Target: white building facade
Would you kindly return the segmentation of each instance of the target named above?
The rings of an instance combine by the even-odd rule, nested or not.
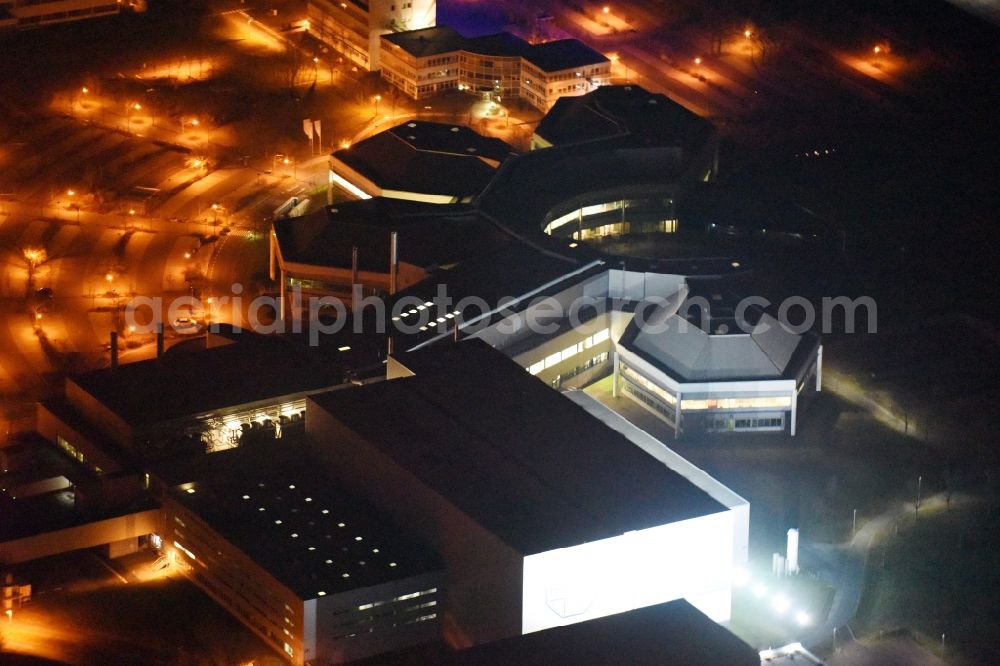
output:
[[[807,390],[821,391],[822,346],[817,335],[789,331],[769,314],[759,313],[741,330],[727,317],[728,325],[713,316],[708,332],[680,315],[696,298],[689,295],[685,276],[617,270],[609,270],[544,298],[474,334],[511,357],[530,373],[557,389],[581,388],[611,374],[614,397],[632,400],[671,426],[676,434],[702,432],[796,432],[800,395]],[[549,334],[536,334],[528,322],[546,321]],[[565,315],[563,319],[545,319],[554,310]]]

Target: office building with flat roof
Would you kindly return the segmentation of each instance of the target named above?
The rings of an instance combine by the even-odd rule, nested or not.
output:
[[[0,29],[7,28],[28,29],[69,22],[117,15],[124,9],[139,12],[145,11],[147,7],[147,0],[0,0]]]
[[[389,33],[427,28],[436,25],[436,0],[308,0],[306,29],[308,33],[332,48],[357,66],[368,71],[380,70],[380,36]]]
[[[384,34],[381,39],[381,77],[413,99],[423,99],[448,89],[468,90],[498,103],[511,98],[523,99],[540,110],[547,111],[560,97],[584,94],[610,82],[610,60],[579,40],[567,39],[534,45],[508,32],[476,37],[465,37],[446,25],[417,30]]]
[[[633,399],[670,425],[676,437],[699,433],[769,431],[795,434],[801,395],[822,389],[822,345],[818,335],[777,321],[775,313],[742,301],[736,292],[745,268],[738,262],[722,258],[623,262],[593,251],[578,243],[551,239],[544,245],[516,242],[436,274],[396,296],[398,319],[392,347],[402,353],[473,336],[500,350],[541,381],[559,389],[581,388],[612,374],[614,399]],[[450,304],[442,308],[440,294],[446,294]]]

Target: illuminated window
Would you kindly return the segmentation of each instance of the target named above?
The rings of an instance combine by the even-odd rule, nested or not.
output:
[[[558,364],[561,360],[561,352],[557,352],[546,357],[544,361],[544,365],[546,369],[550,368]]]
[[[646,378],[640,375],[626,365],[622,365],[620,371],[623,378],[635,385],[644,389],[671,406],[676,404],[676,397],[661,387],[655,384]]]
[[[702,399],[686,399],[682,401],[682,410],[739,409],[770,408],[786,408],[791,406],[791,398],[787,396],[775,396],[773,397],[738,398]]]
[[[580,345],[575,344],[568,347],[561,352],[561,360],[565,361],[571,358],[576,355],[578,351],[582,351],[582,344]]]

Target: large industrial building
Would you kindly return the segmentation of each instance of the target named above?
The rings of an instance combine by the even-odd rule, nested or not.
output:
[[[293,663],[342,663],[436,639],[440,635],[438,619],[443,592],[440,560],[433,552],[412,541],[386,518],[356,499],[339,491],[324,474],[321,459],[297,437],[278,442],[246,445],[209,456],[182,459],[154,468],[153,494],[159,498],[163,523],[155,536],[158,549],[216,601]]]
[[[311,373],[333,372],[339,364],[324,357],[290,358],[281,390],[307,396],[305,429],[276,424],[265,407],[231,432],[241,435],[224,448],[185,446],[192,435],[188,417],[156,422],[158,433],[173,428],[177,437],[163,439],[171,451],[145,452],[142,427],[124,442],[111,415],[128,413],[148,392],[123,399],[109,388],[124,366],[74,379],[74,386],[87,388],[88,402],[70,401],[93,443],[120,460],[134,497],[106,518],[8,542],[0,530],[0,556],[9,563],[81,547],[111,543],[112,556],[145,547],[158,549],[164,566],[175,566],[291,663],[339,663],[438,640],[459,649],[684,598],[717,623],[729,620],[733,569],[746,561],[749,507],[744,500],[584,393],[568,395],[551,390],[483,341],[469,340],[389,358],[385,380],[315,392]],[[246,381],[246,368],[216,364],[214,372],[171,383],[159,373],[160,358],[120,375],[126,388],[145,375],[163,403],[162,413],[200,413],[217,401],[208,384]],[[189,354],[195,360],[247,343],[250,356],[266,350],[251,334],[249,341]],[[273,386],[243,389],[236,402],[272,392]],[[116,476],[79,467],[101,483],[114,484]],[[211,428],[201,430],[202,444],[210,442]],[[703,652],[695,640],[684,648]]]
[[[80,462],[100,474],[117,460],[117,454],[152,459],[233,448],[245,439],[280,438],[283,429],[301,429],[306,395],[342,385],[346,381],[343,366],[336,356],[319,364],[311,353],[281,339],[243,331],[221,340],[219,345],[194,354],[169,351],[162,357],[95,371],[66,379],[65,398],[46,401],[38,406],[37,427],[40,434],[58,444]],[[196,385],[199,390],[185,390]]]
[[[473,340],[406,355],[390,362],[389,380],[356,389],[311,396],[306,436],[329,456],[324,460],[334,483],[373,503],[441,555],[446,571],[443,631],[450,644],[465,646],[583,621],[684,597],[718,623],[729,620],[732,568],[747,561],[748,503],[657,444],[657,452],[647,451],[627,425],[610,417],[603,423],[588,410],[529,377],[523,369],[482,342]]]
[[[381,72],[384,79],[413,99],[422,99],[448,89],[470,90],[498,103],[510,98],[521,98],[542,111],[548,111],[561,97],[583,95],[610,82],[611,63],[608,58],[578,40],[566,39],[533,45],[508,32],[476,37],[465,37],[447,25],[386,34],[381,37]]]

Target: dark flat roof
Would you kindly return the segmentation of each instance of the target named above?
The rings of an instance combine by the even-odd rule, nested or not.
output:
[[[442,565],[436,554],[411,540],[374,509],[332,486],[322,473],[322,465],[298,437],[284,437],[265,444],[250,445],[189,459],[155,470],[159,477],[174,487],[174,496],[226,539],[303,599],[314,599],[321,590],[329,595],[440,570]]]
[[[644,196],[669,196],[683,172],[681,150],[671,147],[645,147],[637,137],[623,136],[602,141],[536,150],[516,156],[503,164],[490,184],[476,200],[477,207],[488,215],[512,225],[536,225],[535,229],[543,229],[547,220],[577,209],[583,205]]]
[[[462,198],[474,196],[482,191],[495,174],[496,166],[514,153],[514,149],[501,140],[483,136],[464,126],[420,121],[410,121],[377,134],[349,147],[335,151],[333,156],[383,189],[430,194],[448,195]]]
[[[508,32],[501,32],[493,34],[480,36],[466,39],[463,50],[482,55],[491,55],[503,57],[523,56],[532,48],[531,44],[519,37]]]
[[[521,57],[547,72],[557,71],[607,62],[607,57],[577,39],[566,39],[537,44],[532,44],[509,32],[503,32],[476,37],[465,37],[449,26],[440,26],[383,35],[382,39],[398,46],[415,57],[420,58],[454,52],[461,50],[480,55],[503,57]]]
[[[553,664],[580,666],[604,666],[608,664],[627,664],[631,666],[760,666],[760,656],[755,650],[682,599],[591,620],[508,638],[457,651],[441,642],[422,645],[355,662],[355,666],[510,666],[549,666]]]
[[[454,664],[498,665],[512,664],[545,666],[556,663],[601,666],[611,663],[629,664],[634,666],[672,664],[688,666],[705,666],[723,664],[727,666],[759,666],[760,658],[756,650],[706,616],[684,599],[673,601],[592,620],[509,638],[454,653]]]
[[[131,426],[142,426],[281,396],[335,386],[343,381],[343,370],[334,362],[314,363],[308,351],[281,339],[243,331],[236,342],[191,353],[166,355],[162,358],[119,365],[117,369],[106,368],[75,376],[71,380]]]
[[[544,71],[551,72],[608,62],[608,58],[577,39],[564,39],[533,45],[524,55],[525,59]]]
[[[586,95],[560,98],[536,127],[535,133],[553,145],[563,145],[625,135],[641,137],[643,144],[651,146],[679,146],[687,153],[696,149],[714,131],[708,121],[661,94],[650,93],[638,85],[610,85],[600,87]]]
[[[481,525],[526,556],[725,510],[718,502],[574,404],[479,339],[408,354],[402,361],[417,374],[413,377],[314,396],[313,401]]]
[[[766,188],[750,184],[729,184],[714,182],[699,183],[688,191],[678,205],[678,215],[683,224],[691,223],[697,228],[709,228],[711,224],[718,231],[742,231],[746,233],[789,235],[808,240],[828,237],[839,231],[838,225],[817,215],[812,211],[783,196],[777,195]]]
[[[484,136],[463,125],[412,120],[387,130],[416,150],[448,154],[465,157],[479,157],[501,162],[514,153],[514,149],[501,139]]]
[[[440,25],[417,30],[390,33],[382,35],[383,39],[402,48],[415,57],[426,57],[459,50],[463,47],[467,39],[451,27],[444,25]]]
[[[600,265],[587,267],[603,256],[585,244],[570,249],[565,241],[536,232],[527,243],[511,235],[506,242],[472,255],[465,262],[435,272],[426,280],[400,292],[393,301],[406,303],[414,299],[422,303],[433,302],[441,291],[451,300],[451,306],[428,320],[426,330],[411,331],[412,323],[425,314],[423,310],[401,317],[401,323],[407,326],[393,335],[398,339],[397,350],[403,351],[440,334],[454,325],[455,320],[444,313],[458,314],[460,321],[468,321],[484,313],[483,303],[490,309],[505,306],[508,311],[521,309],[509,300],[554,283],[550,288],[540,290],[537,296],[545,296],[563,289],[587,276],[597,274],[607,268]],[[447,322],[435,322],[439,316],[445,316]]]
[[[390,259],[389,242],[391,230],[398,231],[399,261],[427,269],[458,261],[502,241],[503,235],[497,228],[461,204],[448,205],[428,204],[380,197],[347,202],[300,217],[278,220],[273,224],[283,260],[303,264],[351,269],[352,249],[357,245],[359,270],[388,273]]]

